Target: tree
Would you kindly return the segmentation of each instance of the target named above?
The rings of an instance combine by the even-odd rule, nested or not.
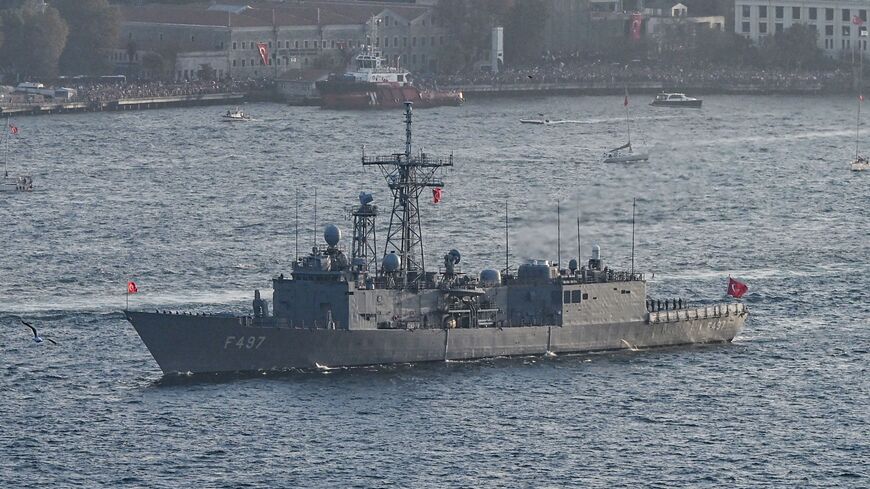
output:
[[[440,0],[434,11],[435,21],[444,25],[447,30],[444,45],[438,49],[439,69],[443,71],[464,71],[472,68],[475,62],[487,58],[486,54],[490,46],[491,28],[501,24],[513,3],[509,0]]]
[[[818,46],[818,37],[817,32],[813,27],[802,24],[794,24],[782,32],[778,32],[763,45],[761,51],[761,61],[766,64],[791,69],[813,68],[826,64],[822,51]]]
[[[541,0],[523,0],[515,3],[507,13],[505,21],[504,47],[506,63],[518,63],[534,61],[538,59],[541,54],[541,49],[547,16],[547,3]]]
[[[22,77],[42,79],[56,77],[58,70],[58,60],[66,44],[69,29],[56,8],[49,7],[43,8],[35,2],[27,2],[19,9],[8,9],[1,12],[5,35],[5,42],[0,50],[0,59],[6,68]]]
[[[110,53],[117,45],[120,26],[120,14],[117,7],[109,5],[108,0],[55,0],[51,3],[56,6],[70,27],[70,35],[60,61],[60,70],[65,73],[94,75],[110,73],[112,69],[112,64],[109,58]]]

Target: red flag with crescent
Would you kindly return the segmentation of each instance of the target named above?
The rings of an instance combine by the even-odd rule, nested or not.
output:
[[[746,284],[734,279],[729,276],[728,289],[727,293],[733,297],[737,298],[741,298],[748,290],[748,286]]]
[[[642,20],[642,14],[638,13],[633,13],[631,16],[630,32],[632,40],[639,40],[641,36]]]
[[[858,26],[863,25],[865,21],[858,15],[854,15],[856,16],[853,16],[852,21],[853,24]]]
[[[10,123],[9,126],[10,133],[13,135],[17,135],[19,133],[19,129],[15,125]]]
[[[433,197],[433,203],[437,204],[441,201],[442,197],[442,188],[440,187],[436,187],[432,189]]]
[[[138,292],[138,288],[135,282],[131,281],[129,281],[127,285],[127,290],[128,294],[134,294]]]
[[[264,65],[268,65],[268,46],[267,44],[262,42],[258,42],[256,45]]]

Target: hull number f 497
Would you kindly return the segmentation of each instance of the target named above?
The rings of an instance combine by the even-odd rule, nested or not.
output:
[[[231,349],[231,348],[253,350],[259,349],[265,340],[266,336],[227,336],[225,340],[224,349]]]

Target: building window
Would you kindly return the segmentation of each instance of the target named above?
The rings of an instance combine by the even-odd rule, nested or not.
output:
[[[242,50],[246,49],[247,47],[246,42],[242,42],[241,45]]]
[[[767,6],[759,6],[759,18],[767,18]]]
[[[417,37],[415,36],[413,37],[412,38],[412,47],[416,47],[417,43]]]
[[[833,21],[834,19],[834,9],[832,8],[826,8],[825,10],[826,20],[829,21]]]
[[[842,26],[842,36],[845,37],[849,37],[850,35],[850,26]]]
[[[304,48],[307,49],[308,49],[309,45],[308,47],[309,42],[310,41],[306,40],[304,42]]]
[[[861,10],[859,10],[859,16],[862,20],[866,22],[867,20],[867,10],[863,9]]]
[[[384,46],[385,48],[389,47],[389,39],[390,38],[386,37],[384,39]]]
[[[407,47],[408,43],[408,39],[407,37],[403,37],[403,47]]]
[[[335,40],[331,40],[330,47],[333,49],[335,49]]]
[[[427,37],[421,37],[421,46],[424,47],[426,46]]]
[[[851,20],[850,10],[848,9],[842,9],[842,21],[847,22]]]
[[[743,22],[742,23],[742,28],[741,32],[745,33],[749,33],[750,31],[750,22],[746,21],[745,21]]]
[[[795,20],[799,20],[801,17],[801,8],[799,7],[793,7],[792,10],[792,19]]]
[[[232,66],[235,67],[236,67],[237,63],[238,62],[234,59],[233,61],[232,59]]]
[[[784,7],[780,6],[776,6],[778,7],[775,7],[775,17],[778,19],[782,19],[784,15]]]
[[[749,18],[751,14],[751,9],[749,5],[743,5],[742,8],[742,17],[745,18]]]
[[[812,20],[817,20],[817,8],[815,7],[810,7],[808,13],[809,19]]]
[[[246,66],[246,61],[247,60],[243,59],[241,61],[241,66],[244,67]]]
[[[234,42],[232,44],[232,49],[235,50],[237,49],[237,44],[238,43]]]
[[[394,35],[393,42],[394,47],[398,47],[399,45],[398,37]]]
[[[825,35],[828,36],[833,36],[834,31],[832,25],[826,25],[825,28]]]
[[[297,39],[295,42],[294,40],[294,45],[295,49],[298,49],[299,47],[299,42]]]
[[[768,27],[766,22],[761,22],[763,23],[759,23],[759,34],[767,34],[767,27]]]
[[[776,23],[775,26],[775,32],[778,33],[782,33],[783,31],[783,24],[781,23]]]

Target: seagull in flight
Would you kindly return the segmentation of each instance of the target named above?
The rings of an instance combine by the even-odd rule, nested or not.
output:
[[[38,344],[46,340],[55,345],[58,344],[52,339],[47,337],[45,338],[39,335],[35,327],[31,324],[21,319],[18,319],[33,332],[33,341]]]

